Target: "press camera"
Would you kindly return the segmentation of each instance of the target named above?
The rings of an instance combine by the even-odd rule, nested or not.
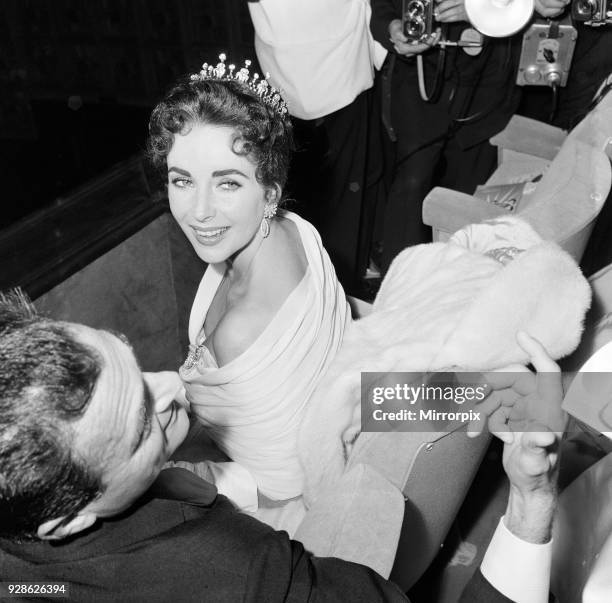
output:
[[[571,9],[573,21],[579,21],[591,26],[599,26],[607,24],[612,24],[612,0],[572,0],[572,5]]]
[[[434,0],[403,0],[402,21],[403,32],[410,43],[418,43],[425,42],[433,32],[433,22]]]
[[[517,74],[517,84],[523,86],[528,85],[549,86],[554,87],[566,85],[578,34],[576,29],[573,25],[569,15],[565,15],[561,18],[553,20],[542,18],[535,19],[523,35],[521,54]]]

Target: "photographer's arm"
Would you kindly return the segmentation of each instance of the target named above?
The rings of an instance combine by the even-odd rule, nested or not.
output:
[[[371,12],[370,29],[375,40],[385,47],[388,51],[393,52],[394,50],[393,44],[390,39],[390,33],[389,28],[392,21],[399,19],[401,8],[401,2],[399,3],[400,9],[396,8],[391,0],[371,0]]]
[[[436,0],[436,5],[434,13],[436,20],[442,23],[450,23],[463,21],[464,22],[469,22],[469,20],[465,8],[465,0]]]
[[[569,4],[571,0],[535,0],[535,10],[540,16],[548,18],[553,18],[561,15]]]
[[[465,0],[436,0],[436,8],[434,13],[436,20],[442,23],[449,23],[461,21],[469,22],[465,7]],[[541,17],[552,18],[562,15],[571,0],[535,0],[535,10]]]

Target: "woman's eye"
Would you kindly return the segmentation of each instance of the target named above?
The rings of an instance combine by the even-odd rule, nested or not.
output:
[[[220,182],[219,186],[224,190],[230,191],[238,189],[241,185],[237,182],[232,180],[228,180]]]
[[[171,179],[171,183],[175,186],[179,188],[185,188],[191,184],[191,182],[189,179],[182,177],[176,177]]]

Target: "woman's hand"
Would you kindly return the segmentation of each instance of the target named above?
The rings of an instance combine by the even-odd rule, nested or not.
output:
[[[403,33],[402,22],[400,19],[394,19],[389,25],[390,40],[393,45],[395,52],[400,55],[408,57],[419,54],[427,50],[437,43],[440,34],[437,31],[433,34],[423,43],[411,43]]]

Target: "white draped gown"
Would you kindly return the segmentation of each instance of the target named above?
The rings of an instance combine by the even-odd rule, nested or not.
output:
[[[191,311],[189,327],[190,352],[198,348],[196,363],[186,362],[180,370],[191,411],[198,418],[217,445],[234,463],[224,464],[222,482],[231,482],[243,490],[250,474],[259,494],[272,501],[284,501],[301,496],[304,486],[304,474],[297,452],[297,434],[306,407],[315,388],[339,349],[350,314],[344,292],[336,277],[333,266],[314,227],[294,213],[284,212],[283,217],[295,223],[309,266],[300,282],[287,298],[273,319],[250,347],[227,365],[218,367],[213,356],[203,344],[204,340],[203,325],[210,306],[224,275],[225,264],[209,265],[199,286]],[[224,493],[240,505],[239,496],[233,497],[231,485]],[[235,472],[233,480],[226,475]]]

